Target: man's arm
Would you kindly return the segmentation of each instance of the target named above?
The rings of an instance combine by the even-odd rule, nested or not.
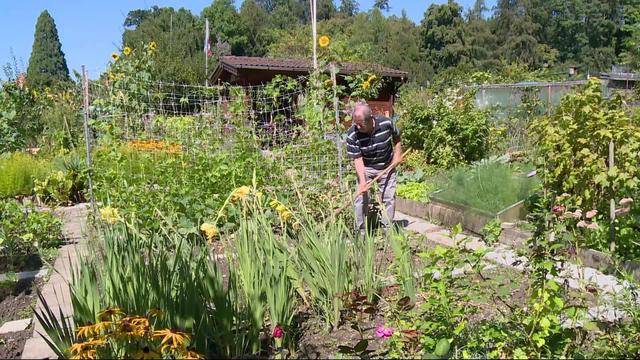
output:
[[[402,153],[403,155],[402,149],[401,142],[399,138],[395,139],[394,140],[394,148],[392,164],[394,165],[400,163],[402,160]]]

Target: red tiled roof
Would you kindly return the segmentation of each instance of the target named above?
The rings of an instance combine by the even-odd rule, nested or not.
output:
[[[228,56],[223,56],[217,70],[213,73],[214,77],[223,69],[237,76],[237,69],[257,69],[308,73],[313,67],[312,61],[307,59],[264,58],[260,57]],[[337,64],[339,74],[350,74],[366,70],[370,70],[378,73],[382,76],[397,78],[406,78],[408,73],[403,71],[393,69],[377,64],[373,64],[353,62],[341,62]]]

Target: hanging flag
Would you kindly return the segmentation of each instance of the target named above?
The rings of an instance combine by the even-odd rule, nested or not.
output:
[[[209,22],[207,18],[205,21],[205,35],[204,52],[207,57],[211,57],[213,54],[211,47],[210,39]]]

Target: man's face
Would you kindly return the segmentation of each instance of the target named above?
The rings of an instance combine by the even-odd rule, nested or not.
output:
[[[366,118],[360,114],[356,114],[353,119],[356,127],[359,132],[366,133],[371,133],[373,130],[373,121],[372,117]]]

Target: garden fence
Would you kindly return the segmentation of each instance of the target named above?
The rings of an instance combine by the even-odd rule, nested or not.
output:
[[[330,181],[341,187],[344,172],[342,135],[335,121],[337,104],[318,104],[325,117],[326,127],[332,130],[323,134],[321,141],[331,151],[309,151],[306,144],[296,140],[309,138],[308,128],[300,125],[305,123],[300,110],[303,103],[310,95],[306,83],[307,77],[297,78],[296,86],[277,93],[264,91],[266,85],[252,86],[199,86],[160,82],[150,82],[138,87],[116,88],[107,81],[86,81],[85,100],[87,122],[91,122],[91,134],[87,136],[87,156],[89,161],[91,146],[95,146],[97,139],[109,134],[109,129],[118,128],[121,141],[130,142],[150,140],[181,144],[182,152],[189,154],[195,151],[207,151],[212,153],[236,148],[240,141],[250,142],[260,148],[265,156],[287,168],[300,184],[305,186],[324,181]],[[247,133],[244,137],[234,136],[241,132]]]

